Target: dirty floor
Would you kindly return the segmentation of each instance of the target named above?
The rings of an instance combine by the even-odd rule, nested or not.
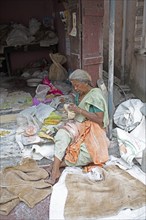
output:
[[[49,213],[50,197],[52,196],[48,196],[47,198],[42,201],[33,208],[32,209],[22,202],[17,205],[10,213],[8,216],[0,216],[0,220],[48,220],[49,218]],[[1,86],[2,88],[6,88],[9,92],[11,92],[19,90],[23,91],[28,92],[32,95],[32,98],[35,94],[35,89],[37,88],[28,87],[23,79],[18,79],[14,77],[10,78],[8,77],[6,78],[1,78],[0,80]],[[10,142],[6,144],[8,149],[10,144],[10,146],[12,154],[7,156],[6,154],[5,157],[3,153],[1,150],[1,155],[3,154],[3,157],[1,157],[1,169],[5,167],[15,165],[19,162],[21,158],[19,152],[19,147],[15,145],[13,150],[13,146],[11,142]],[[37,163],[42,167],[44,167],[51,162],[46,159],[43,159]],[[1,124],[1,127],[10,128],[11,128],[17,125],[13,123],[9,123],[7,124]],[[16,151],[17,148],[17,153]]]
[[[8,216],[4,216],[0,215],[0,220],[48,220],[49,218],[49,212],[50,196],[48,196],[48,197],[39,203],[33,208],[29,208],[25,203],[21,202],[12,210]],[[4,88],[8,90],[8,92],[13,92],[19,90],[23,91],[28,92],[32,95],[32,98],[35,94],[35,89],[37,88],[29,87],[27,86],[25,81],[23,79],[19,78],[20,79],[13,77],[6,77],[4,78],[0,78],[1,89],[2,88]],[[7,144],[7,148],[11,147],[11,154],[3,156],[2,148],[1,151],[1,159],[0,166],[1,164],[1,169],[8,166],[12,166],[18,164],[21,158],[19,152],[18,146],[14,146],[14,150],[12,144],[13,140],[8,142]],[[16,126],[16,123],[11,123],[5,124],[1,124],[1,128],[7,128],[11,129],[11,128]],[[50,160],[49,162],[47,159],[43,159],[38,163],[42,166],[43,165],[49,164]],[[5,153],[6,155],[6,151],[5,149]],[[16,153],[16,148],[17,150],[17,152]]]
[[[39,203],[33,208],[29,208],[26,204],[22,202],[17,205],[10,213],[8,216],[0,216],[0,220],[49,220],[49,212],[50,196],[48,196],[48,197]]]

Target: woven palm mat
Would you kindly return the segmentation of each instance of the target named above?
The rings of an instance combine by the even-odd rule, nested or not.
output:
[[[67,200],[66,200],[64,212],[65,219],[70,220],[79,220],[95,218],[99,218],[111,216],[118,214],[122,210],[126,208],[135,209],[142,207],[146,202],[146,186],[138,180],[133,177],[125,171],[116,166],[109,166],[103,169],[104,180],[96,182],[92,182],[84,176],[79,175],[75,174],[68,174],[66,178],[66,185],[68,192]]]

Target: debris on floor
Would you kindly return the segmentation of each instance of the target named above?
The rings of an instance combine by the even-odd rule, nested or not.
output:
[[[67,105],[73,102],[74,92],[69,82],[60,82],[56,81],[52,82],[45,77],[44,78],[43,83],[39,84],[35,87],[33,87],[30,93],[22,90],[17,91],[11,85],[9,88],[7,83],[6,88],[2,87],[2,95],[0,101],[0,112],[1,126],[0,130],[1,144],[1,169],[3,170],[7,167],[12,166],[16,166],[21,163],[24,159],[29,158],[35,161],[39,167],[44,167],[53,161],[54,153],[54,136],[58,130],[58,128],[68,120],[68,116]],[[140,168],[141,168],[142,158],[142,154],[146,141],[145,136],[143,135],[145,123],[145,112],[144,108],[145,104],[139,100],[130,93],[130,89],[126,86],[121,86],[120,83],[115,80],[114,89],[114,106],[115,104],[114,120],[113,139],[111,142],[109,149],[110,159],[109,164],[112,160],[118,163],[117,160],[128,169],[132,169],[135,164],[135,158]],[[49,201],[51,197],[46,197],[44,201]],[[106,73],[104,73],[105,81],[107,87],[106,77]],[[22,207],[26,205],[19,204],[18,207]],[[14,213],[16,214],[17,209],[14,209]],[[139,137],[135,135],[140,133]],[[39,204],[43,204],[42,200]],[[26,88],[28,89],[25,83]]]

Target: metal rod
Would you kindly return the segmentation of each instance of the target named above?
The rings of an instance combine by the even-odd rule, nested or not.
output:
[[[143,14],[143,25],[142,36],[143,40],[142,43],[142,47],[146,49],[146,1],[144,1],[144,5]]]
[[[126,39],[126,28],[127,12],[127,0],[124,0],[123,3],[123,20],[122,35],[122,46],[121,61],[121,83],[124,84],[125,76],[125,55]]]
[[[108,67],[109,71],[108,90],[108,103],[109,121],[109,127],[108,134],[110,141],[112,138],[113,120],[113,87],[114,69],[114,44],[115,26],[115,0],[110,0],[109,3],[109,56]]]

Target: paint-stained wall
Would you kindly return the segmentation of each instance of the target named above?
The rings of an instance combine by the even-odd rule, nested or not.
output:
[[[127,4],[126,11],[127,9],[126,20],[125,42],[125,64],[124,79],[124,83],[129,85],[131,89],[131,90],[135,95],[138,98],[145,102],[146,100],[146,55],[142,54],[139,54],[135,53],[134,46],[135,23],[136,9],[136,0],[127,0]],[[122,42],[123,20],[123,0],[116,0],[115,11],[115,47],[114,72],[115,76],[120,77],[118,78],[122,79],[121,71],[122,67],[121,68],[122,46]],[[108,55],[109,51],[108,51],[109,21],[109,0],[105,0],[104,2],[105,6],[104,21],[104,31],[103,44],[104,48],[103,52],[104,56],[104,70],[108,71]]]

